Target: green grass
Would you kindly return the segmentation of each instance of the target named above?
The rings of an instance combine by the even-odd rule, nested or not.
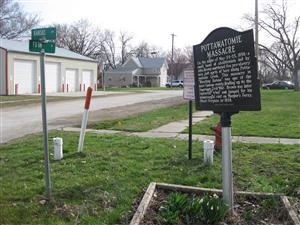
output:
[[[25,105],[38,104],[39,104],[41,100],[41,96],[37,95],[13,95],[9,96],[0,96],[0,107],[8,107]],[[47,102],[65,101],[70,100],[74,100],[82,98],[85,98],[83,97],[77,97],[57,96],[47,96]]]
[[[215,154],[213,166],[207,167],[202,163],[202,143],[194,142],[194,159],[190,161],[187,158],[187,141],[164,139],[148,139],[115,135],[105,135],[87,134],[85,139],[84,154],[76,154],[78,134],[73,133],[51,132],[49,136],[49,142],[54,137],[61,136],[64,142],[64,159],[60,161],[51,161],[51,173],[54,201],[49,204],[41,204],[45,190],[42,139],[40,135],[32,135],[7,144],[0,145],[0,224],[122,224],[129,220],[128,216],[136,198],[151,181],[216,188],[221,188],[221,154]],[[296,195],[295,189],[300,186],[300,145],[271,145],[241,144],[233,144],[233,170],[235,187],[239,190],[283,192],[289,195]]]
[[[171,88],[161,87],[142,87],[138,88],[138,87],[127,88],[123,87],[125,88],[111,87],[106,87],[105,90],[108,91],[125,92],[136,92],[143,91],[160,90],[182,90],[182,88],[176,87]],[[96,90],[100,91],[103,91],[103,88],[99,88]]]
[[[4,102],[3,103],[5,102],[14,101],[35,100],[40,99],[40,96],[24,95],[12,95],[10,96],[0,96],[0,102]]]
[[[262,96],[261,100],[262,104],[262,110],[257,112],[241,112],[238,114],[232,116],[232,135],[253,136],[276,137],[296,138],[300,138],[300,92],[274,90],[276,91],[262,91]],[[220,119],[220,115],[215,115],[193,126],[193,134],[214,134],[209,128],[216,124]]]
[[[90,125],[89,128],[100,129],[104,129],[119,130],[135,132],[141,132],[150,130],[166,124],[171,122],[189,118],[188,117],[188,104],[187,103],[165,108],[161,108],[153,111],[140,113],[134,116],[128,118],[116,120],[112,120],[106,121],[99,123]]]

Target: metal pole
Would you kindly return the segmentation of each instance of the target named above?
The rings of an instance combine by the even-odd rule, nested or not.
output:
[[[233,213],[234,209],[233,198],[233,187],[232,166],[232,152],[231,131],[231,113],[225,113],[227,112],[221,114],[222,132],[222,178],[223,196],[224,202],[228,204],[230,212]]]
[[[192,158],[192,100],[189,100],[189,148],[188,146],[189,152],[189,160],[193,159]]]
[[[40,55],[40,64],[41,84],[41,91],[42,111],[42,119],[43,127],[44,153],[45,173],[46,192],[48,201],[49,200],[51,200],[51,188],[50,169],[49,155],[48,142],[48,137],[47,122],[46,103],[46,99],[45,80],[45,52],[42,48]]]
[[[177,36],[173,33],[171,34],[172,38],[172,43],[171,58],[171,88],[172,88],[173,74],[174,76],[173,72],[174,74],[174,58],[173,60],[174,52],[174,37]]]
[[[102,79],[102,83],[103,91],[105,91],[105,86],[104,75],[105,67],[105,63],[103,67]]]

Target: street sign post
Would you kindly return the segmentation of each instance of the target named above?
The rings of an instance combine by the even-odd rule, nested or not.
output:
[[[254,44],[253,31],[249,30],[244,32],[239,32],[230,28],[223,27],[214,30],[205,38],[203,42],[197,45],[193,46],[194,58],[195,94],[196,108],[199,110],[212,110],[216,113],[221,113],[222,137],[222,175],[223,197],[224,201],[228,204],[231,212],[233,213],[233,188],[232,165],[231,122],[231,116],[240,111],[258,111],[261,109],[260,98],[260,90],[259,81],[257,77],[257,61],[254,50]]]
[[[51,200],[52,196],[51,195],[51,187],[50,164],[49,156],[48,135],[47,123],[46,100],[46,92],[45,69],[45,53],[55,53],[56,28],[42,28],[40,29],[33,29],[31,33],[32,33],[32,39],[29,43],[29,51],[36,52],[40,52],[40,63],[41,85],[41,91],[42,113],[43,134],[44,148],[44,156],[45,178],[46,188],[47,200]]]

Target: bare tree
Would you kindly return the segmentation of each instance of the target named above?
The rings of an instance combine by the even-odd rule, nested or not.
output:
[[[115,35],[113,31],[107,30],[104,33],[104,37],[102,45],[103,53],[105,57],[106,63],[109,68],[114,69],[117,67],[118,63],[118,57],[116,53],[115,39]]]
[[[119,40],[121,44],[121,64],[125,64],[124,63],[128,58],[129,56],[133,54],[133,52],[132,47],[129,51],[129,43],[132,39],[133,37],[129,35],[125,32],[120,31],[122,32],[120,32]]]
[[[281,5],[267,5],[261,14],[260,19],[258,24],[261,30],[267,33],[271,37],[272,37],[277,44],[280,45],[283,53],[278,55],[274,49],[269,46],[259,43],[261,49],[266,52],[274,58],[279,62],[286,65],[293,75],[293,80],[295,84],[297,90],[299,90],[299,82],[297,75],[297,71],[296,66],[299,60],[300,60],[299,55],[300,55],[299,30],[300,16],[296,17],[292,22],[289,21],[287,7],[287,1],[283,0]],[[254,22],[253,18],[249,16],[245,17],[249,21]]]
[[[261,49],[260,54],[260,60],[261,66],[263,65],[269,67],[270,70],[268,74],[272,73],[274,78],[278,80],[286,80],[291,79],[289,68],[287,67],[288,63],[288,59],[287,56],[284,51],[282,44],[278,43],[273,43],[269,48],[272,52],[276,54],[277,57],[276,57],[268,51],[264,50],[266,49]],[[278,60],[279,57],[282,60]]]
[[[23,9],[19,3],[12,0],[0,0],[0,37],[8,39],[12,39],[21,38],[26,36],[29,35],[30,30],[39,24],[40,20],[37,15],[31,14],[29,14],[23,11]]]
[[[167,74],[171,74],[174,75],[177,80],[179,76],[183,71],[186,67],[192,63],[192,59],[191,55],[192,55],[190,46],[183,49],[177,48],[175,48],[173,54],[173,66],[171,66],[172,62],[171,57],[171,52],[169,52],[167,56],[167,60],[169,67],[169,73]]]
[[[156,46],[152,45],[149,45],[147,42],[143,41],[138,44],[138,45],[134,50],[134,55],[137,57],[143,57],[148,58],[152,57],[152,58],[156,57],[160,57],[164,55],[163,51]]]
[[[77,53],[93,58],[97,58],[101,54],[102,48],[103,37],[101,32],[98,28],[94,28],[87,20],[80,20],[70,25],[62,24],[53,24],[57,29],[57,38],[56,42],[58,47],[65,48]]]

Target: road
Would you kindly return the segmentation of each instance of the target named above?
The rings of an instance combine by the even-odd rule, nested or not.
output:
[[[41,107],[39,103],[38,105],[1,108],[0,115],[0,143],[5,143],[11,140],[25,135],[42,131]],[[90,108],[91,114],[95,119],[97,112],[101,113],[101,110],[107,110],[109,109],[114,110],[114,108],[122,107],[124,112],[126,111],[126,107],[130,108],[129,105],[135,105],[139,103],[150,103],[164,101],[176,97],[180,98],[182,95],[182,90],[173,90],[171,91],[148,91],[145,93],[134,93],[126,95],[100,97],[92,99]],[[48,129],[56,129],[60,127],[73,125],[78,123],[80,121],[83,111],[84,99],[77,99],[79,100],[60,102],[51,102],[47,104],[47,109]],[[147,104],[144,104],[143,107],[147,107]]]

